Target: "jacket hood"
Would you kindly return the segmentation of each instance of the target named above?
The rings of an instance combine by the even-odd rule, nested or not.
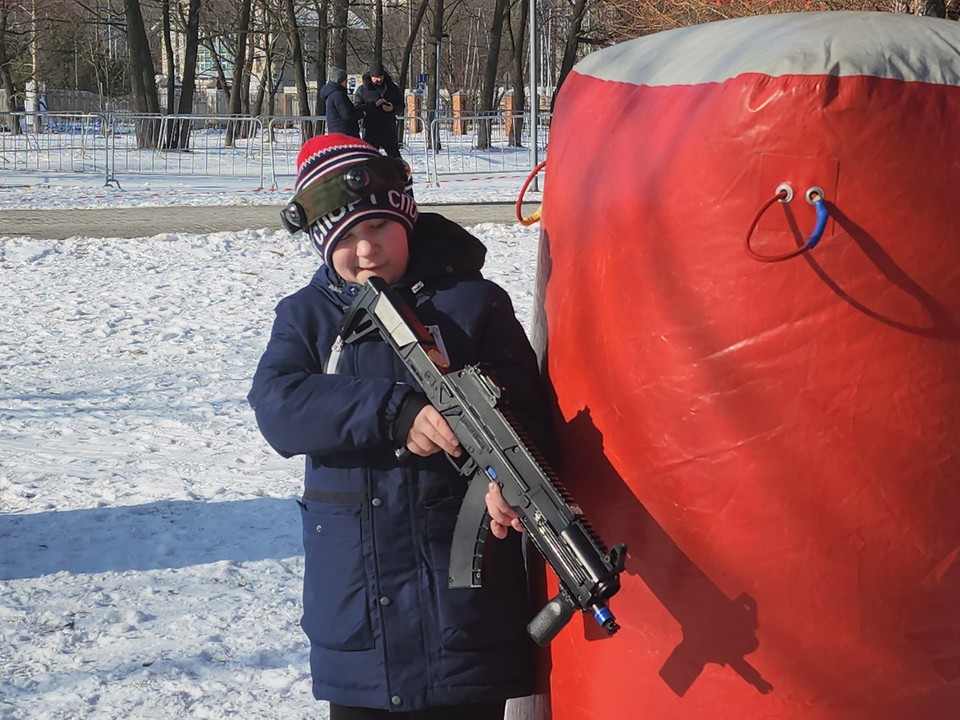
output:
[[[345,93],[347,92],[346,88],[334,81],[328,81],[321,89],[319,94],[321,99],[326,100],[330,95],[339,90],[343,91]]]
[[[386,87],[394,82],[389,73],[384,70],[383,75],[383,81],[381,85],[376,85],[372,82],[371,77],[369,72],[362,75],[362,80],[363,86],[367,89],[381,89]]]
[[[455,280],[482,277],[481,271],[485,261],[486,248],[480,240],[458,224],[436,213],[420,213],[409,241],[410,255],[406,274],[396,285],[409,288],[418,282],[444,278]],[[331,266],[324,264],[317,269],[311,284],[329,296],[332,301],[347,307],[359,292],[359,285],[343,281]]]

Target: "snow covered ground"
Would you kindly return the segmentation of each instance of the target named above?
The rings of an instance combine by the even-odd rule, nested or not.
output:
[[[297,507],[303,459],[282,460],[262,441],[244,397],[271,324],[275,302],[307,282],[318,260],[304,239],[262,229],[203,235],[172,233],[129,240],[80,237],[49,241],[3,236],[0,227],[0,305],[5,315],[0,334],[0,709],[1,719],[327,718],[327,708],[310,696],[307,644],[299,625],[302,562]],[[112,194],[73,178],[49,178],[43,183],[5,174],[0,179],[0,208],[126,207],[149,204],[254,204],[267,196],[223,184],[163,182]],[[487,275],[508,289],[527,328],[531,321],[538,227],[488,224],[471,228],[488,245]],[[523,179],[466,178],[439,188],[417,187],[421,202],[474,202],[480,199],[515,199]],[[281,190],[269,203],[281,202],[290,192]]]
[[[102,175],[87,174],[13,173],[0,173],[0,210],[56,208],[66,209],[127,207],[275,205],[283,204],[293,193],[293,178],[275,190],[256,188],[257,182],[251,179],[152,175],[139,174],[121,177],[120,186],[106,186]],[[443,175],[437,183],[428,183],[425,175],[414,174],[417,200],[424,204],[443,204],[497,202],[516,202],[528,173],[512,173]],[[542,192],[527,189],[523,202],[534,205],[526,211],[531,212],[542,198]],[[542,174],[537,180],[539,188],[542,183]]]

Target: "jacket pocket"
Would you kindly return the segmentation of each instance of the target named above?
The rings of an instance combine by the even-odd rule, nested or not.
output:
[[[462,498],[455,497],[427,503],[427,531],[437,603],[439,626],[442,645],[449,650],[472,651],[495,647],[516,641],[524,637],[528,612],[527,583],[519,535],[513,532],[502,542],[489,534],[482,568],[482,587],[450,589],[448,585],[449,556],[456,521]]]
[[[301,501],[301,512],[305,558],[303,601],[304,608],[301,626],[313,644],[329,649],[350,651],[365,650],[373,647],[362,539],[360,505],[346,504],[327,504]]]

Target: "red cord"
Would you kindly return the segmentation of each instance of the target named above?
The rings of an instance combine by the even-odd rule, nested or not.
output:
[[[745,239],[745,248],[750,255],[756,260],[764,262],[777,262],[789,259],[798,255],[806,251],[809,248],[805,245],[783,254],[772,256],[768,256],[757,253],[751,246],[750,241],[753,233],[761,217],[775,202],[783,200],[787,198],[788,194],[786,190],[780,190],[775,196],[763,205],[754,218],[750,226]]]
[[[528,176],[520,191],[516,205],[516,214],[519,222],[526,226],[531,225],[539,219],[541,210],[540,206],[531,216],[524,217],[522,213],[522,206],[523,198],[528,187],[532,181],[540,171],[547,163],[546,159],[538,164]]]

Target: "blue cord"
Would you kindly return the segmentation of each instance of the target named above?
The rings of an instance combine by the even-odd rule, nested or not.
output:
[[[819,242],[825,229],[826,224],[829,218],[828,210],[822,197],[813,202],[816,214],[816,222],[813,230],[806,244],[806,249],[813,249]]]

